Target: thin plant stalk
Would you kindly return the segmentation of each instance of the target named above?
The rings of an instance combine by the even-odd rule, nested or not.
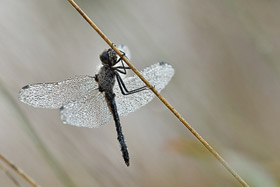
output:
[[[191,126],[175,109],[163,96],[161,96],[159,92],[148,82],[132,64],[126,57],[122,55],[122,54],[117,48],[109,39],[98,27],[83,11],[74,1],[75,0],[68,0],[71,4],[81,15],[92,27],[104,40],[125,62],[131,69],[154,93],[165,105],[191,132],[210,152],[234,177],[242,186],[249,186],[229,165],[208,143],[205,139],[201,137],[197,131],[193,128]]]
[[[3,166],[0,162],[0,169],[6,174],[8,178],[10,178],[13,183],[17,186],[20,187],[20,184],[19,183],[12,175],[8,170],[8,169],[4,167],[6,166]]]
[[[14,164],[11,162],[0,153],[0,159],[10,167],[17,173],[21,176],[29,183],[33,186],[35,187],[39,187],[39,185],[35,183],[36,182],[32,179],[19,168]]]

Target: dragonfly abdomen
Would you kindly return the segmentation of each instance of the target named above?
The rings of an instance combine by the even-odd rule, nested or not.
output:
[[[124,137],[123,133],[122,132],[122,128],[120,122],[119,116],[117,110],[117,106],[115,100],[115,94],[112,92],[105,92],[105,96],[108,106],[109,107],[111,112],[113,116],[113,118],[115,122],[117,134],[118,137],[117,138],[120,144],[121,150],[123,157],[124,160],[127,166],[129,166],[129,155],[126,143]]]

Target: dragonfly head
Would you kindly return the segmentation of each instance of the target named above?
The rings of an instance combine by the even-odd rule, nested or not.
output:
[[[117,55],[115,51],[114,50],[110,48],[111,49],[107,49],[103,51],[100,55],[100,59],[103,65],[105,65],[114,66],[117,62]]]

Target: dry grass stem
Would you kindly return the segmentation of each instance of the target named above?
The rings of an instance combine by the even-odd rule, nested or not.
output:
[[[73,0],[68,0],[71,4],[83,17],[92,27],[105,41],[126,63],[137,76],[151,89],[154,93],[166,106],[191,132],[214,156],[242,185],[243,186],[249,186],[229,165],[212,147],[208,144],[206,140],[203,139],[195,129],[191,127],[185,119],[176,111],[174,107],[172,107],[165,98],[161,96],[159,92],[147,81],[125,56],[122,56],[122,54],[113,44],[106,36],[95,24],[79,7]]]
[[[5,168],[0,162],[0,169],[4,171],[3,172],[7,175],[7,177],[11,179],[11,180],[16,186],[20,187],[20,184],[19,183],[12,175],[8,170],[9,169]]]
[[[6,158],[1,154],[0,155],[0,159],[14,170],[15,170],[16,174],[17,173],[24,178],[27,182],[31,184],[33,186],[38,187],[40,186],[36,184],[34,180],[33,180],[26,174],[20,169],[12,163]]]

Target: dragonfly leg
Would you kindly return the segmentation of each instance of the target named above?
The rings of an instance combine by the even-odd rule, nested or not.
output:
[[[117,61],[117,62],[122,61],[122,57],[126,56],[124,52],[120,50],[120,51],[122,54],[118,60]]]
[[[118,73],[116,73],[116,76],[118,83],[119,86],[122,94],[124,95],[128,95],[132,94],[145,90],[149,89],[147,88],[149,87],[145,86],[132,90],[129,91],[126,87],[123,81]]]
[[[121,61],[122,65],[122,66],[113,67],[113,69],[119,72],[119,73],[126,74],[126,72],[127,74],[126,69],[132,69],[129,67],[125,67],[124,63],[123,62],[122,57],[126,55],[125,54],[124,52],[123,55],[119,58],[117,62]]]
[[[113,69],[120,73],[124,74],[128,73],[126,71],[126,69],[132,69],[130,67],[120,66],[116,66],[118,67],[113,67]],[[123,71],[122,72],[122,70],[123,70]]]
[[[126,74],[126,69],[132,69],[129,67],[125,67],[123,61],[122,57],[126,56],[124,52],[122,51],[120,51],[122,54],[118,60],[117,59],[117,63],[121,61],[122,65],[122,66],[113,67],[113,69],[119,72],[119,73]]]

